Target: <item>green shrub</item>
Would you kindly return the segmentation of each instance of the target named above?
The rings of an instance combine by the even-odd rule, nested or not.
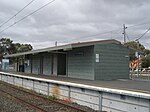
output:
[[[57,100],[57,97],[54,95],[46,97],[50,100]]]

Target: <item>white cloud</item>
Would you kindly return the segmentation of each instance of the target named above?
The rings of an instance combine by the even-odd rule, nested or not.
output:
[[[16,42],[22,42],[31,43],[35,49],[40,48],[47,47],[53,45],[57,40],[61,44],[68,42],[83,41],[87,40],[104,39],[108,39],[113,38],[117,39],[121,41],[123,40],[122,35],[122,24],[126,24],[128,26],[141,23],[148,22],[150,18],[149,12],[150,8],[150,0],[56,0],[56,1],[47,7],[46,7],[40,11],[29,17],[13,27],[10,28],[4,32],[0,36],[9,37]],[[0,0],[0,24],[4,22],[27,4],[31,0],[12,0],[14,1],[6,0]],[[40,0],[36,0],[28,7],[14,19],[8,23],[2,28],[0,28],[0,32],[4,28],[10,25],[16,21],[40,7],[50,0],[46,0],[42,1]],[[134,40],[138,37],[143,33],[150,27],[148,23],[144,25],[138,26],[131,28],[130,27],[127,29],[127,33],[130,40]],[[141,38],[140,42],[150,49],[150,46],[148,45],[150,42],[149,38],[150,34],[148,33],[142,38]],[[101,34],[103,32],[112,31],[110,30],[120,29],[119,31],[113,32],[106,34]],[[100,34],[100,35],[93,36],[96,34]]]

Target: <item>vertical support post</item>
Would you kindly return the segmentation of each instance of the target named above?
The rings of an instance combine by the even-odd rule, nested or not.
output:
[[[25,55],[23,55],[22,58],[22,65],[21,63],[22,67],[22,71],[20,72],[25,72]]]
[[[134,73],[134,69],[132,67],[131,74],[131,78],[133,81],[134,76],[133,78],[134,74],[133,71]]]
[[[46,84],[48,84],[47,88],[48,86],[47,90],[47,94],[49,97],[49,90],[50,92],[49,87],[49,83]]]
[[[68,88],[68,99],[71,100],[71,90],[69,85]]]
[[[13,75],[13,83],[15,86],[15,77]]]
[[[66,75],[68,78],[68,54],[66,54]]]
[[[52,52],[50,57],[51,59],[51,71],[50,73],[52,76],[53,72],[53,55]]]
[[[3,81],[3,74],[1,74],[1,81]]]
[[[31,71],[29,72],[33,73],[32,72],[33,66],[32,68],[33,64],[33,56],[31,56],[30,61]]]
[[[139,61],[138,61],[137,70],[137,76],[139,79]],[[139,52],[138,54],[138,60],[139,60]]]
[[[99,111],[102,111],[102,92],[99,92]]]
[[[137,76],[139,79],[139,60],[140,56],[138,51],[137,53],[138,62],[137,69]],[[139,40],[135,40],[137,41],[137,48],[140,49]]]
[[[150,76],[150,71],[148,71],[148,81]]]
[[[138,52],[135,52],[135,56],[137,57],[137,76],[135,77],[139,77],[139,59],[140,57]],[[137,48],[140,48],[138,46],[140,45],[137,45]],[[137,44],[139,44],[138,41]]]
[[[33,82],[33,91],[35,87],[34,86],[34,79]]]
[[[16,69],[17,73],[19,70],[18,69],[19,65],[18,58],[17,59],[17,65]]]
[[[8,80],[8,76],[6,74],[6,82],[9,83]]]
[[[23,86],[23,77],[22,79],[22,88]]]
[[[150,98],[149,100],[149,112],[150,112]]]
[[[2,74],[0,74],[0,80],[2,80]]]
[[[40,67],[39,74],[43,74],[43,60],[44,58],[42,54],[40,56]]]

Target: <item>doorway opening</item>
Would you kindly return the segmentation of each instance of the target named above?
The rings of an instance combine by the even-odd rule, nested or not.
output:
[[[58,75],[62,75],[65,76],[66,74],[66,54],[59,54],[58,57]]]
[[[66,62],[67,58],[66,60],[66,54],[62,53],[56,53],[58,54],[53,54],[52,57],[52,73],[53,75],[57,75],[66,76],[66,73],[67,69],[66,71],[67,67],[65,66],[67,66]]]

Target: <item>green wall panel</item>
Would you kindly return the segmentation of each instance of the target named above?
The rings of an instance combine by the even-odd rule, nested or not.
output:
[[[45,53],[43,56],[43,74],[46,75],[51,75],[52,65],[52,55],[49,53]]]
[[[128,49],[125,47],[121,45],[113,43],[108,43],[110,44],[100,44],[95,45],[94,49],[94,53],[96,53],[93,55],[99,54],[100,55],[100,59],[99,62],[95,62],[95,79],[98,80],[109,80],[123,78],[128,78],[129,74],[129,69],[128,65],[129,61],[128,54]]]
[[[32,73],[36,74],[40,74],[40,55],[33,55],[32,62]]]
[[[83,79],[87,79],[94,80],[94,60],[93,62],[94,58],[94,46],[90,46],[88,47],[84,47],[73,49],[73,50],[68,52],[68,65],[67,63],[68,67],[68,77],[77,78]]]

